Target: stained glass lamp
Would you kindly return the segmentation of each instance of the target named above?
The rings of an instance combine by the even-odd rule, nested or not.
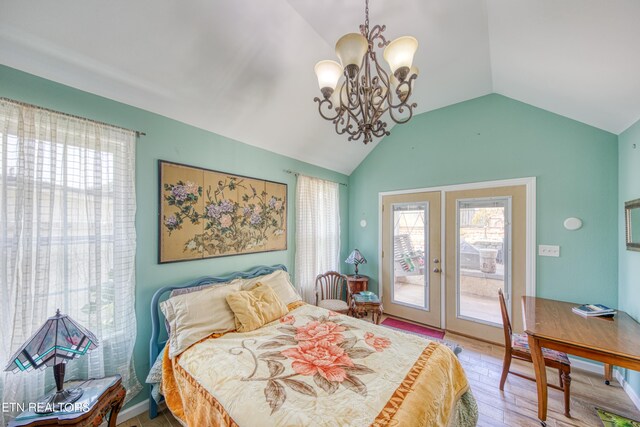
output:
[[[358,249],[354,249],[347,259],[345,261],[346,263],[355,265],[355,276],[358,277],[358,265],[362,264],[366,264],[367,262],[366,258],[362,255]]]
[[[46,395],[37,402],[37,413],[47,413],[62,410],[66,404],[74,403],[82,396],[83,392],[82,388],[63,389],[66,362],[84,355],[98,346],[98,341],[92,333],[69,317],[57,310],[55,316],[49,318],[44,324],[10,359],[5,371],[11,371],[15,373],[22,371],[29,371],[33,369],[42,369],[52,366],[54,370],[54,377],[57,389]]]

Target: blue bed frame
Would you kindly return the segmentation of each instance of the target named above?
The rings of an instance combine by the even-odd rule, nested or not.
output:
[[[245,279],[249,279],[268,274],[278,270],[282,270],[286,272],[287,268],[281,264],[270,266],[257,266],[250,270],[243,272],[234,272],[224,276],[212,277],[203,277],[198,279],[181,285],[165,286],[154,293],[150,307],[151,311],[152,329],[150,343],[150,363],[149,367],[151,368],[167,342],[167,339],[160,340],[160,335],[161,329],[165,329],[164,316],[159,309],[159,303],[173,290],[193,287],[211,284],[217,284],[227,282],[237,278]],[[149,417],[152,418],[156,417],[158,412],[158,404],[150,395],[149,402]]]

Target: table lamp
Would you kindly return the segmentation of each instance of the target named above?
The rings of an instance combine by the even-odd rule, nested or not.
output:
[[[5,370],[14,372],[27,371],[53,366],[56,389],[40,399],[37,403],[35,412],[40,414],[63,410],[65,405],[75,402],[82,396],[83,392],[82,388],[63,389],[66,363],[85,354],[98,347],[98,342],[95,336],[68,316],[60,313],[57,309],[55,316],[49,318],[39,330],[25,342],[22,346],[11,358]]]
[[[355,265],[355,277],[359,277],[358,272],[358,265],[367,263],[367,261],[358,249],[354,249],[347,259],[345,261],[346,263]]]

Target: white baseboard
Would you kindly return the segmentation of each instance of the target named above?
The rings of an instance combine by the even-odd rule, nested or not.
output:
[[[636,407],[640,412],[640,397],[625,379],[620,370],[616,369],[614,371],[614,375]]]
[[[119,424],[124,422],[148,411],[149,409],[149,399],[147,399],[123,410],[119,412],[117,419],[117,423]],[[158,412],[163,411],[166,407],[165,402],[162,402],[158,408]],[[99,427],[107,427],[107,422],[105,420]]]
[[[598,373],[604,375],[603,365],[597,362],[582,360],[584,359],[579,359],[569,356],[571,364],[571,368],[588,372],[594,373]]]
[[[118,424],[122,423],[139,415],[149,410],[149,400],[147,399],[123,410],[119,412],[117,419]],[[107,421],[104,421],[99,427],[107,427]]]
[[[603,366],[602,364],[596,362],[573,358],[574,357],[569,357],[571,362],[571,367],[580,370],[604,375]],[[627,382],[619,369],[614,369],[614,376],[634,404],[639,411],[640,409],[640,397],[632,387]]]

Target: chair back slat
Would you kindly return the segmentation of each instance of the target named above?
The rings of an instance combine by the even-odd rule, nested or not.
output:
[[[342,299],[343,290],[347,281],[346,276],[334,271],[330,271],[323,274],[319,274],[316,278],[315,288],[316,286],[316,306],[320,300],[331,299]]]
[[[510,351],[511,347],[512,328],[509,317],[505,298],[502,290],[500,289],[498,290],[501,312],[502,316],[503,326],[505,341],[505,345],[506,349]]]

